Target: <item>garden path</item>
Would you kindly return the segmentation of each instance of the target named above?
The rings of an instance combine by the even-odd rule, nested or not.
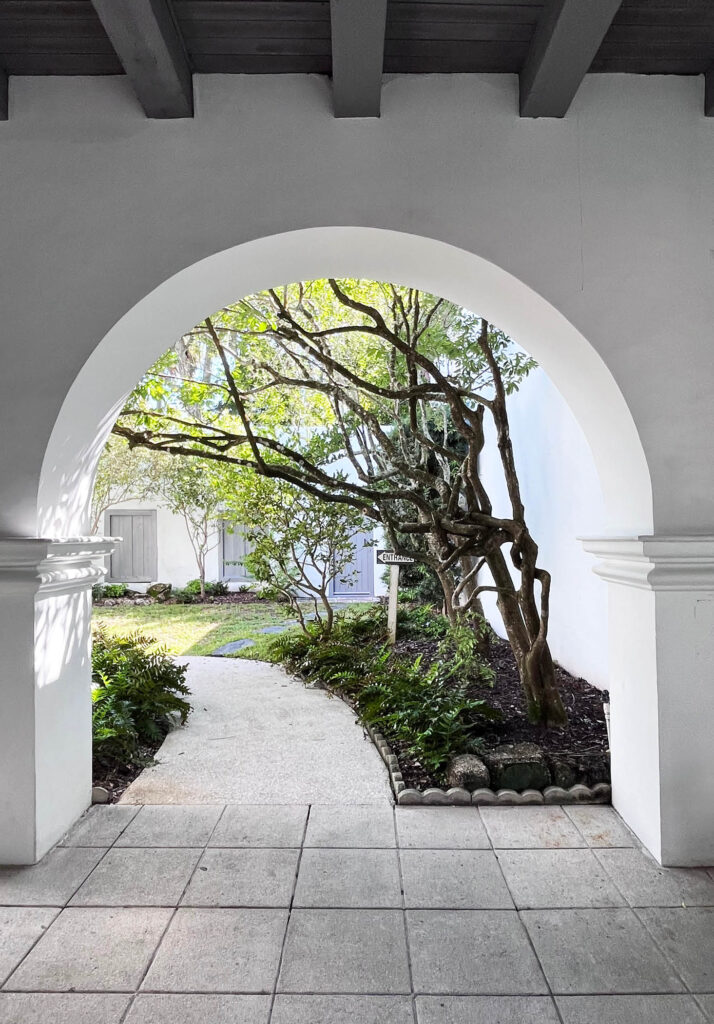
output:
[[[158,763],[144,770],[122,796],[122,804],[318,804],[391,802],[391,793],[382,760],[345,704],[320,690],[309,689],[280,668],[261,662],[188,656],[188,681],[194,710],[186,726],[170,733],[156,755]]]

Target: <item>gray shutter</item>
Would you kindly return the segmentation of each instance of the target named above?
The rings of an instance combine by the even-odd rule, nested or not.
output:
[[[109,514],[109,534],[123,538],[110,558],[110,578],[118,582],[150,582],[155,579],[157,568],[156,512],[151,511],[125,511]]]

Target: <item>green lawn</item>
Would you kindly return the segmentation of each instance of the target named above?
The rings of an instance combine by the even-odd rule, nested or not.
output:
[[[239,639],[252,638],[257,644],[236,656],[265,661],[267,647],[273,636],[259,633],[262,628],[295,620],[287,605],[268,602],[251,604],[164,605],[160,604],[132,606],[94,607],[93,622],[104,624],[114,634],[127,634],[138,630],[154,638],[173,655],[208,655],[222,645]],[[368,605],[350,605],[351,609],[363,609]]]
[[[211,604],[201,605],[162,605],[94,607],[93,620],[104,624],[115,634],[125,634],[138,630],[153,637],[175,655],[208,655],[223,644],[244,638],[265,639],[259,632],[263,627],[281,624],[294,618],[287,605],[268,602],[254,604],[232,605]]]

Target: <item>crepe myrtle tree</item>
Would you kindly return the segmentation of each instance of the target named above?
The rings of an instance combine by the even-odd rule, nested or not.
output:
[[[528,529],[509,430],[506,398],[535,364],[504,335],[482,318],[418,290],[390,284],[330,278],[268,290],[221,309],[193,329],[150,372],[131,397],[114,430],[132,444],[184,457],[248,467],[267,479],[282,480],[323,501],[347,506],[381,526],[392,548],[431,567],[442,584],[445,612],[454,623],[471,614],[484,590],[494,592],[518,668],[531,721],[552,727],[566,724],[547,640],[551,575],[538,562],[538,548]],[[509,501],[506,514],[496,514],[480,474],[479,457],[486,442],[485,417],[491,419]]]
[[[237,475],[231,467],[212,466],[192,460],[177,460],[164,457],[157,483],[157,495],[162,504],[173,513],[181,516],[184,521],[196,564],[199,583],[200,599],[204,601],[206,594],[206,565],[208,554],[220,543],[217,525],[222,516],[225,505],[225,492],[231,488],[230,480]]]
[[[284,480],[249,474],[242,477],[242,485],[226,506],[233,520],[246,524],[241,529],[251,548],[245,559],[246,566],[255,578],[277,589],[286,598],[303,631],[308,631],[303,605],[307,601],[311,602],[314,618],[327,635],[333,629],[334,611],[330,598],[331,585],[336,581],[349,585],[355,577],[354,563],[355,537],[365,529],[366,519],[359,510],[341,503],[327,502]]]

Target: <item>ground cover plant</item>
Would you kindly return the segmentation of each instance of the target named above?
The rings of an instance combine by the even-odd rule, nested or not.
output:
[[[386,618],[383,608],[373,606],[364,613],[338,616],[329,637],[317,627],[300,634],[294,630],[273,640],[265,649],[265,658],[281,663],[308,682],[317,682],[349,702],[361,720],[382,732],[398,756],[406,784],[416,788],[445,785],[445,771],[452,757],[462,753],[482,754],[504,744],[527,742],[541,746],[552,771],[571,776],[568,784],[609,782],[609,753],[602,703],[608,695],[556,666],[558,682],[569,717],[569,728],[555,731],[530,722],[522,698],[519,674],[510,645],[495,635],[484,621],[475,616],[469,624],[453,625],[432,606],[400,606],[397,643],[391,648],[386,645]]]
[[[179,665],[162,649],[157,647],[154,639],[137,632],[126,635],[117,635],[98,625],[93,632],[92,663],[92,708],[93,754],[95,785],[99,780],[121,779],[124,784],[148,763],[170,729],[176,723],[184,724],[191,710],[188,699],[190,692],[185,682],[186,666]]]

